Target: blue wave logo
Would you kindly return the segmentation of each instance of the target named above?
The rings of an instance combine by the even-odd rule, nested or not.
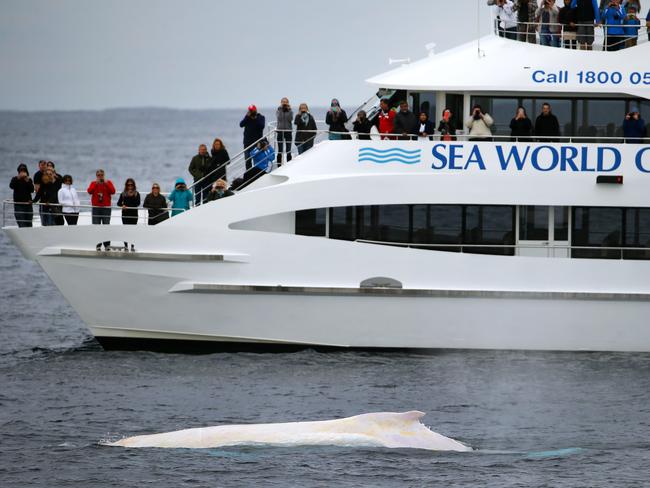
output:
[[[369,147],[359,148],[358,162],[370,162],[380,164],[392,163],[411,164],[416,164],[421,162],[421,149],[411,150],[407,150],[400,148],[394,148],[382,150]]]

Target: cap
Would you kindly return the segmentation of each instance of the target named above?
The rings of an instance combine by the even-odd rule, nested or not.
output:
[[[253,104],[252,104],[248,106],[248,110],[252,112],[256,112],[257,110],[256,106]]]

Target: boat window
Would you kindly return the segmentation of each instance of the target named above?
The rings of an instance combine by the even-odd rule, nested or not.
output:
[[[326,209],[322,208],[320,209],[313,209],[298,211],[296,212],[295,223],[295,233],[299,235],[312,236],[326,236]]]
[[[410,242],[410,207],[407,205],[383,205],[381,206],[371,206],[361,207],[362,213],[361,222],[361,234],[360,238],[368,240],[374,240],[390,242]]]
[[[463,243],[469,244],[514,245],[515,212],[514,207],[508,206],[466,206],[464,220],[464,236]],[[463,252],[472,252],[484,254],[514,255],[514,247],[492,248],[478,248],[469,248]]]
[[[568,233],[569,211],[568,207],[555,206],[554,209],[554,241],[568,241]]]
[[[577,100],[576,123],[576,134],[580,136],[595,137],[622,137],[622,122],[626,112],[626,100],[600,100],[596,99],[590,100]]]
[[[429,244],[458,244],[462,242],[463,230],[463,207],[459,205],[413,205],[412,212],[413,231],[412,238],[412,243]],[[458,252],[460,247],[444,247],[434,249]]]
[[[430,120],[435,122],[436,118],[436,92],[423,92],[419,94],[419,108],[414,106],[413,110],[417,112],[421,112],[423,111],[427,113]]]
[[[650,209],[646,208],[627,208],[625,211],[624,230],[625,228],[624,241],[624,247],[645,248],[649,250],[634,250],[624,251],[624,259],[650,259]]]
[[[545,241],[549,239],[548,218],[549,212],[547,206],[523,206],[520,208],[519,221],[519,240],[534,240]]]
[[[330,238],[345,240],[355,240],[358,234],[357,229],[357,207],[335,207],[330,209]]]
[[[605,247],[621,247],[622,241],[623,208],[591,207],[574,207],[572,223],[572,246]],[[602,249],[572,249],[572,258],[596,258],[619,259],[622,253],[618,250]]]

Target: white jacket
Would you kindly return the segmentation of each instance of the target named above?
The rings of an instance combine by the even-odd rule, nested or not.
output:
[[[79,207],[80,203],[79,198],[75,189],[72,185],[63,184],[61,188],[58,192],[58,198],[59,204],[63,205],[62,210],[63,213],[79,213],[80,209]]]

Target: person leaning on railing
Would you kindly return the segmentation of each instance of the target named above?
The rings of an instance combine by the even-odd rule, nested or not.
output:
[[[231,190],[227,189],[227,184],[225,180],[219,179],[213,184],[211,189],[206,197],[206,203],[211,201],[215,201],[220,199],[234,195],[234,194]]]
[[[12,178],[10,182],[10,187],[13,191],[14,213],[18,227],[32,227],[33,214],[32,197],[34,190],[34,185],[29,175],[28,167],[24,164],[19,164],[17,168],[17,175]]]
[[[143,207],[147,209],[148,213],[148,225],[155,225],[169,218],[168,206],[166,198],[160,192],[160,187],[158,183],[153,183],[151,193],[147,194],[144,200]]]

